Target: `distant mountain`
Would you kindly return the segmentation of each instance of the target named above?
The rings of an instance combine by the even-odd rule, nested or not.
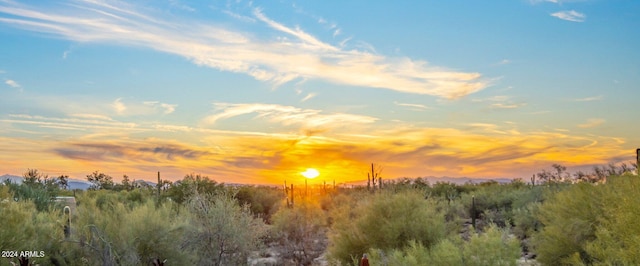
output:
[[[509,183],[513,181],[513,179],[505,178],[480,178],[458,177],[440,177],[429,176],[425,177],[420,177],[425,181],[426,181],[431,185],[435,184],[439,182],[450,183],[461,185],[467,183],[471,183],[475,184],[492,181],[495,181],[499,183]],[[85,180],[69,178],[68,181],[69,190],[79,189],[82,190],[88,190],[91,186],[93,184]],[[23,181],[23,177],[6,174],[1,176],[0,177],[0,183],[4,183],[6,179],[15,184],[22,184]],[[144,180],[136,180],[132,183],[139,187],[156,187],[157,183]],[[355,186],[366,185],[366,180],[357,180],[359,181],[354,181],[337,184],[339,186]],[[417,178],[397,178],[387,179],[383,178],[383,181],[400,181],[404,179],[414,180]],[[227,186],[243,186],[247,184],[229,183],[223,183]],[[271,187],[275,185],[267,185]]]
[[[79,189],[82,190],[88,190],[90,186],[91,188],[92,183],[89,182],[84,180],[73,179],[69,178],[71,179],[68,179],[68,189],[71,190]]]
[[[513,179],[505,178],[480,178],[458,177],[443,177],[428,176],[424,177],[420,177],[423,181],[427,181],[431,185],[435,184],[439,182],[444,183],[450,183],[458,185],[462,185],[466,183],[471,183],[476,184],[486,182],[494,181],[502,184],[509,183],[513,181]],[[365,180],[357,180],[359,181],[354,181],[342,183],[339,185],[351,185],[355,186],[362,185],[366,185],[367,181]],[[404,177],[385,179],[383,176],[382,180],[385,182],[392,181],[401,181],[405,179],[413,181],[418,178],[408,178]]]
[[[157,183],[151,182],[152,181],[140,180],[135,180],[131,183],[135,186],[138,187],[156,187]]]
[[[71,190],[78,189],[83,190],[87,190],[92,184],[89,182],[85,180],[74,179],[70,178],[69,180],[68,178],[68,189]],[[0,183],[4,183],[7,179],[8,180],[12,183],[17,184],[22,184],[24,179],[23,177],[6,174],[1,176],[0,177]]]
[[[7,179],[8,180],[12,183],[18,184],[22,184],[23,180],[23,177],[19,176],[9,175],[10,174],[7,174],[0,176],[0,183],[4,183]]]
[[[428,181],[432,185],[438,182],[451,183],[461,185],[467,183],[471,183],[476,184],[486,182],[494,181],[500,183],[509,183],[513,181],[513,179],[505,178],[480,178],[458,177],[437,177],[429,176],[427,177],[422,177],[422,179]],[[413,181],[416,178],[412,178]]]

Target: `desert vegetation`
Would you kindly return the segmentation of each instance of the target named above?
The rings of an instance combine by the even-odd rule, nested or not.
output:
[[[562,165],[554,165],[548,170],[543,170],[526,182],[518,178],[509,183],[487,182],[476,184],[430,183],[420,178],[384,180],[372,169],[378,183],[347,188],[328,186],[301,189],[297,187],[227,186],[205,176],[190,174],[175,183],[161,180],[155,185],[133,182],[126,176],[117,184],[109,175],[96,171],[86,176],[93,185],[88,191],[67,191],[67,176],[51,178],[35,169],[25,171],[23,184],[6,183],[0,186],[0,251],[42,251],[44,256],[32,256],[29,261],[44,265],[356,265],[362,254],[367,253],[371,265],[634,265],[640,264],[640,192],[640,180],[633,165],[613,165],[595,168],[591,173],[568,173]],[[77,204],[73,213],[66,214],[62,206],[52,199],[58,196],[74,196]],[[18,257],[0,259],[0,264],[18,263]]]

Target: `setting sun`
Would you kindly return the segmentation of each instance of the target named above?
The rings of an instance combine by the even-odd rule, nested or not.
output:
[[[305,178],[312,179],[318,176],[319,176],[319,171],[313,168],[309,168],[305,170],[307,171],[301,173]]]

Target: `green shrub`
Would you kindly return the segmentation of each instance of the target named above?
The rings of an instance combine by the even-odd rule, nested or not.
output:
[[[533,202],[528,205],[522,208],[515,209],[513,212],[513,221],[514,225],[513,230],[514,234],[520,239],[525,239],[530,237],[534,234],[540,230],[541,224],[536,216],[541,203]]]
[[[325,214],[317,201],[306,199],[299,199],[293,207],[281,207],[273,216],[273,233],[275,238],[279,240],[285,248],[285,252],[282,256],[288,259],[292,259],[299,265],[309,265],[313,260],[321,255],[324,250],[324,246],[318,244],[316,241],[323,238],[325,234],[326,228]]]
[[[354,208],[342,211],[340,216],[335,219],[329,235],[330,240],[329,253],[330,257],[343,263],[348,263],[354,257],[358,257],[370,249],[390,250],[407,246],[413,241],[427,247],[434,245],[445,236],[445,224],[443,214],[437,211],[434,202],[426,200],[419,191],[407,191],[406,193],[398,194],[383,192],[367,198],[358,200]]]
[[[266,223],[271,223],[271,216],[278,211],[280,204],[284,199],[283,190],[269,187],[241,186],[233,198],[237,199],[240,205],[248,205],[254,216],[264,219]]]
[[[540,262],[549,265],[570,264],[617,265],[640,265],[640,252],[637,248],[640,243],[640,190],[640,179],[635,176],[609,176],[606,184],[595,185],[586,183],[581,183],[574,185],[552,197],[539,207],[538,217],[544,226],[542,230],[534,236],[534,245]]]
[[[447,266],[464,265],[463,260],[462,253],[459,246],[462,241],[458,241],[457,245],[455,242],[448,239],[444,239],[432,248],[429,253],[429,259],[427,260],[429,265],[438,265]]]
[[[187,225],[187,217],[176,216],[171,205],[166,204],[156,207],[154,200],[148,200],[147,202],[137,207],[127,214],[123,221],[121,232],[125,236],[122,240],[124,241],[125,245],[130,247],[129,263],[125,263],[121,260],[121,264],[126,264],[149,265],[152,259],[157,259],[162,260],[167,259],[170,264],[179,265],[186,265],[192,263],[189,259],[191,256],[190,252],[181,248],[182,241],[178,241],[182,238],[185,233]]]
[[[174,206],[169,203],[156,205],[154,200],[150,199],[138,204],[127,201],[127,192],[103,191],[90,191],[76,198],[79,203],[76,214],[71,217],[71,238],[62,241],[60,249],[61,265],[79,265],[80,261],[86,265],[148,265],[152,259],[166,259],[170,262],[184,265],[193,263],[191,251],[182,248],[186,218],[178,216]]]
[[[603,187],[600,200],[603,204],[603,213],[598,215],[600,223],[595,232],[596,239],[586,245],[585,251],[591,256],[594,265],[640,265],[640,224],[640,179],[636,176],[624,176],[622,177],[609,177],[607,185]]]
[[[37,211],[36,206],[32,201],[17,201],[0,198],[0,217],[2,217],[2,222],[0,228],[0,250],[7,251],[43,251],[46,257],[35,259],[39,263],[51,264],[51,261],[58,259],[58,255],[59,246],[63,237],[63,225],[60,212],[44,212]],[[5,261],[4,257],[0,261]],[[3,192],[2,194],[7,195]]]
[[[391,265],[395,265],[418,266],[428,264],[430,261],[429,250],[422,245],[414,241],[410,241],[409,245],[401,249],[393,249],[388,251],[381,249],[372,249],[368,252],[369,256],[370,265],[374,266]]]
[[[191,227],[186,230],[184,247],[192,251],[194,256],[198,258],[197,265],[240,265],[246,263],[250,251],[257,249],[260,243],[260,238],[266,234],[266,227],[261,219],[254,218],[247,206],[240,206],[232,196],[222,193],[212,195],[195,192],[188,200],[188,208],[191,214]]]
[[[472,236],[468,243],[465,243],[463,249],[464,259],[465,265],[472,266],[482,266],[515,265],[517,260],[520,256],[520,243],[516,238],[509,235],[507,230],[501,229],[494,225],[492,225],[482,234],[477,233]]]
[[[490,225],[485,233],[475,233],[467,243],[456,236],[451,239],[444,239],[429,248],[415,241],[410,241],[408,246],[402,248],[388,249],[369,249],[371,266],[384,265],[391,265],[416,266],[427,265],[450,266],[484,266],[507,265],[516,265],[517,260],[520,256],[520,250],[519,241],[513,237],[509,236],[508,231],[501,229],[494,225]]]
[[[544,226],[540,232],[534,236],[534,245],[539,261],[546,265],[559,265],[567,262],[576,255],[580,257],[582,261],[587,262],[591,261],[591,258],[585,249],[585,243],[594,240],[596,228],[599,222],[598,217],[602,212],[602,205],[599,200],[598,189],[593,185],[586,183],[580,183],[572,186],[566,190],[558,193],[548,200],[539,208],[538,217],[540,221]]]

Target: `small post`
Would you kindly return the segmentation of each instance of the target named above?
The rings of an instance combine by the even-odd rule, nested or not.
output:
[[[291,207],[295,206],[294,205],[294,186],[295,185],[291,184],[291,190],[290,188],[291,196]]]
[[[65,239],[69,239],[70,235],[70,208],[69,206],[65,206],[63,211],[66,219],[64,227],[64,231]]]
[[[159,205],[161,200],[160,199],[160,195],[161,191],[162,183],[160,176],[160,172],[158,170],[157,175],[158,182],[157,185],[157,204]]]
[[[286,183],[286,179],[284,182],[284,189],[283,189],[286,201],[286,206],[289,207],[290,207],[290,202],[289,198],[288,187]]]
[[[471,211],[472,225],[475,231],[476,227],[476,211],[475,200],[475,196],[472,196],[472,206]]]
[[[29,257],[20,256],[18,259],[19,265],[23,265],[28,266],[33,264],[30,261]],[[17,265],[12,262],[11,263],[13,265]]]

